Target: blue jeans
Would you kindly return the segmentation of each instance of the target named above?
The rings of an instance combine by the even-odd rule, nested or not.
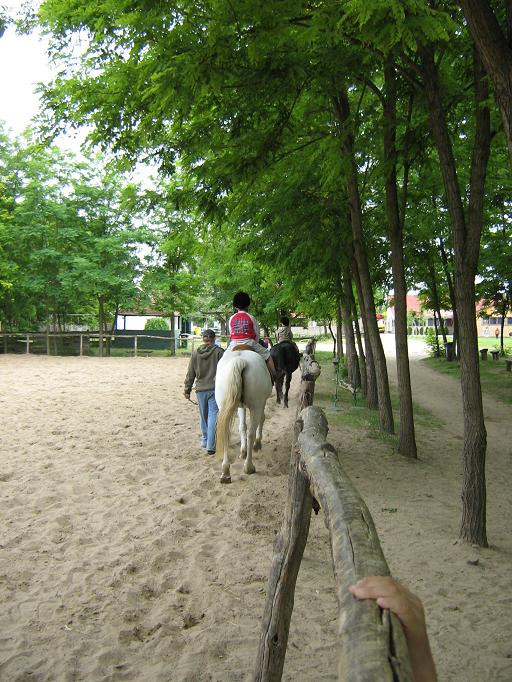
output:
[[[202,445],[208,450],[215,451],[216,431],[216,426],[218,411],[218,407],[215,398],[215,391],[212,389],[210,390],[196,392],[198,402],[200,417],[200,421],[202,436]]]

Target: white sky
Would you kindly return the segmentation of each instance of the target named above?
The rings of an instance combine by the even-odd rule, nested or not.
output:
[[[28,35],[18,35],[14,28],[11,24],[0,39],[0,118],[6,125],[7,131],[18,137],[31,123],[33,117],[39,112],[39,97],[35,91],[38,82],[50,82],[53,72],[46,53],[46,40],[35,33]],[[54,142],[60,147],[71,151],[80,158],[80,146],[85,140],[85,130],[59,136]],[[150,176],[155,173],[155,169],[139,166],[133,176],[135,181],[142,185],[153,186]],[[0,1],[2,4],[6,4],[9,15],[13,16],[21,7],[23,0]]]
[[[34,91],[38,81],[46,82],[51,79],[51,72],[46,55],[45,44],[35,34],[27,35],[16,35],[14,27],[9,26],[0,40],[0,117],[14,134],[19,135],[30,123],[33,116],[37,113],[39,106],[39,99]],[[8,10],[17,10],[22,3],[12,1],[7,4]]]

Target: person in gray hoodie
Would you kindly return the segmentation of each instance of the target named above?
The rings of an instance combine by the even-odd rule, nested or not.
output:
[[[184,385],[184,395],[189,401],[192,388],[195,381],[195,387],[198,403],[200,418],[200,424],[202,436],[202,447],[207,449],[207,454],[211,455],[215,454],[215,439],[218,408],[215,399],[215,379],[218,363],[224,352],[219,346],[215,345],[215,332],[209,328],[202,332],[203,343],[197,350],[192,353]]]

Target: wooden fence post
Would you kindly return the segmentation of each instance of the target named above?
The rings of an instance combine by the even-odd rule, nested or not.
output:
[[[309,483],[301,471],[296,443],[302,428],[302,420],[298,417],[295,422],[289,473],[289,483],[285,514],[280,532],[274,543],[274,550],[267,590],[260,641],[254,677],[255,682],[277,682],[281,680],[287,646],[291,616],[293,609],[295,585],[308,535],[313,499],[309,491]],[[303,360],[298,413],[305,405],[311,405],[314,395],[314,383],[320,372],[320,368],[311,354],[315,346],[307,345]]]
[[[30,352],[30,336],[31,335],[27,334],[26,341],[26,354],[29,354]]]
[[[288,640],[290,622],[293,609],[295,585],[308,535],[312,508],[312,497],[309,491],[309,483],[300,470],[298,452],[294,446],[289,471],[289,489],[284,520],[280,531],[274,543],[274,552],[270,572],[262,624],[262,628],[254,678],[255,682],[276,682],[281,680]]]
[[[282,676],[293,604],[296,580],[307,539],[312,508],[322,508],[329,533],[339,609],[338,633],[339,655],[338,680],[345,682],[414,682],[404,634],[398,619],[389,611],[380,609],[373,600],[357,601],[349,591],[348,587],[367,575],[390,575],[371,516],[365,504],[343,471],[335,449],[325,441],[328,430],[327,420],[322,410],[312,406],[315,381],[321,369],[314,359],[314,340],[307,345],[303,362],[299,406],[305,406],[296,419],[290,467],[288,496],[283,524],[275,542],[254,677],[255,682],[279,682]]]
[[[134,357],[137,357],[137,335],[135,335],[134,338]]]
[[[339,645],[338,680],[389,682],[412,682],[413,678],[404,633],[398,619],[389,611],[380,609],[373,600],[357,601],[347,589],[360,579],[370,575],[389,575],[389,569],[385,560],[371,515],[362,499],[343,470],[336,451],[325,439],[328,431],[327,420],[321,409],[311,405],[302,412],[303,429],[298,439],[301,467],[309,482],[311,492],[318,501],[324,513],[325,523],[329,531],[337,596],[340,609],[338,625]]]
[[[83,335],[81,334],[80,333],[79,351],[79,355],[82,356],[83,356]]]

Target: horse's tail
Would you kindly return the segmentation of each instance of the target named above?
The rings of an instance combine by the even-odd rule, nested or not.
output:
[[[225,449],[229,449],[229,436],[232,422],[238,407],[242,399],[243,381],[242,373],[245,367],[245,361],[241,356],[233,359],[231,366],[231,371],[228,378],[225,392],[221,408],[218,414],[216,432],[216,450],[219,458],[223,457]]]

